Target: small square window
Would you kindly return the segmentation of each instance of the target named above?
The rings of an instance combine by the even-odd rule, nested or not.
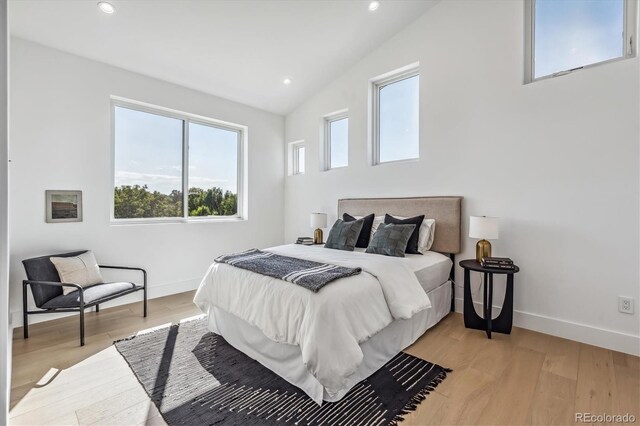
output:
[[[540,78],[563,75],[589,66],[627,57],[633,56],[634,33],[636,25],[635,13],[636,1],[616,0],[575,0],[569,1],[547,0],[527,0],[527,63],[525,80],[529,82]]]
[[[305,174],[305,146],[303,141],[298,142],[290,143],[289,146],[289,174],[292,175]]]
[[[341,112],[332,114],[324,118],[324,132],[325,170],[336,168],[348,166],[348,118],[346,110]]]
[[[419,158],[419,84],[418,63],[372,81],[372,122],[373,164],[414,159]]]
[[[295,174],[304,174],[305,170],[305,149],[304,145],[302,145],[296,148],[296,169]]]

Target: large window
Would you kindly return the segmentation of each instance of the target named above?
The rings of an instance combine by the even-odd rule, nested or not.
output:
[[[325,166],[326,170],[348,166],[348,115],[347,111],[343,111],[329,115],[324,118],[324,132]]]
[[[632,56],[635,54],[636,0],[527,0],[527,34],[526,81],[562,75],[593,65]]]
[[[244,128],[186,114],[120,101],[113,101],[114,148],[114,180],[113,219],[118,220],[185,220],[189,218],[241,217],[241,202],[242,152],[244,140]]]
[[[412,66],[372,81],[372,122],[373,164],[419,158],[419,77],[417,65]]]

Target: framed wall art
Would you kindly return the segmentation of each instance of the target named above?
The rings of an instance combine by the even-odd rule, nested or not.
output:
[[[60,190],[46,190],[45,194],[46,200],[46,223],[52,223],[75,222],[82,222],[82,191]]]

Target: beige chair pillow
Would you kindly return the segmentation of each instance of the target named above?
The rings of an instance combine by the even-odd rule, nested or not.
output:
[[[92,251],[88,251],[78,256],[70,257],[51,257],[50,259],[58,272],[62,283],[69,283],[76,284],[84,288],[96,284],[104,282],[99,270],[98,264]],[[75,290],[75,288],[69,287],[63,287],[63,294],[68,294]]]

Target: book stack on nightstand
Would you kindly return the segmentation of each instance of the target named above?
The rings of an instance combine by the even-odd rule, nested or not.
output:
[[[313,239],[312,237],[298,237],[296,243],[297,244],[308,245],[312,245],[314,244]]]
[[[501,269],[508,270],[514,270],[515,268],[514,262],[510,258],[502,257],[486,257],[482,259],[481,266],[487,268]]]

